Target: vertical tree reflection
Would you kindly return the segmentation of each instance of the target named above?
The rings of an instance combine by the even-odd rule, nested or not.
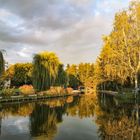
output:
[[[97,115],[96,123],[98,124],[99,128],[98,132],[101,139],[106,140],[110,139],[111,140],[118,140],[125,139],[130,140],[128,139],[134,140],[132,139],[136,140],[139,139],[140,135],[140,128],[139,123],[140,125],[139,116],[139,105],[137,104],[128,104],[121,103],[117,105],[115,103],[113,98],[107,97],[106,97],[104,102],[101,102],[101,99],[99,99],[99,106],[96,113]]]
[[[2,106],[0,104],[0,134],[1,136],[1,131],[2,119]]]
[[[56,101],[54,100],[42,103],[36,103],[36,104],[33,111],[30,116],[30,125],[31,135],[35,137],[45,135],[49,140],[53,138],[57,131],[57,124],[62,122],[63,120],[62,116],[68,111],[66,111],[70,106],[72,107],[76,104],[74,102],[77,100],[72,100],[72,98],[63,99],[59,100],[57,99]],[[67,103],[68,102],[70,103]]]
[[[57,130],[57,123],[61,122],[62,120],[63,108],[59,107],[54,108],[50,108],[48,105],[44,105],[36,104],[34,109],[30,117],[30,119],[31,135],[34,136],[46,135],[47,137],[51,139],[56,134]]]

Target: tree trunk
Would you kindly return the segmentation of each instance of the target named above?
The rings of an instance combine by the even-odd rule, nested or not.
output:
[[[138,87],[138,77],[136,73],[135,75],[135,89],[139,88]]]

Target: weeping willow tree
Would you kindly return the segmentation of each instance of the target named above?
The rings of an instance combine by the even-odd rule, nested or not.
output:
[[[52,87],[55,83],[56,77],[57,79],[59,65],[60,63],[58,58],[55,53],[49,52],[44,52],[37,54],[34,56],[33,63],[33,84],[34,88],[38,91],[41,91],[46,90],[50,88],[51,85]]]
[[[2,76],[5,70],[5,63],[2,51],[0,51],[0,78]]]

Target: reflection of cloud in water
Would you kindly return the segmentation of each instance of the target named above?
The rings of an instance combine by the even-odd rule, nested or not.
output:
[[[1,133],[1,135],[8,135],[12,134],[12,135],[20,133],[29,133],[29,117],[22,117],[16,116],[12,117],[14,116],[10,116],[2,120]]]
[[[86,138],[88,140],[97,140],[98,137],[97,132],[97,127],[93,121],[92,122],[92,117],[80,119],[77,115],[77,118],[76,116],[72,117],[73,116],[68,116],[64,115],[63,120],[63,124],[59,125],[58,133],[57,134],[55,138],[53,139],[58,140],[64,139],[68,140],[72,140],[74,138],[76,140],[84,140]]]

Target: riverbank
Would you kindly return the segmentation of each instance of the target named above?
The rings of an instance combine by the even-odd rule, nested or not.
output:
[[[65,97],[72,96],[79,96],[80,92],[76,92],[78,91],[72,93],[70,94],[54,94],[50,95],[52,94],[46,95],[42,95],[34,94],[26,96],[20,95],[16,96],[4,97],[0,97],[0,103],[6,103],[17,102],[32,101],[41,100],[55,98]]]
[[[118,100],[118,101],[125,102],[137,102],[135,101],[139,102],[140,100],[140,93],[139,92],[137,93],[136,94],[134,90],[127,91],[129,90],[121,92],[113,91],[108,91],[104,90],[106,91],[101,90],[103,91],[98,91],[98,94],[102,94],[101,95],[103,98],[107,96],[110,96]]]

